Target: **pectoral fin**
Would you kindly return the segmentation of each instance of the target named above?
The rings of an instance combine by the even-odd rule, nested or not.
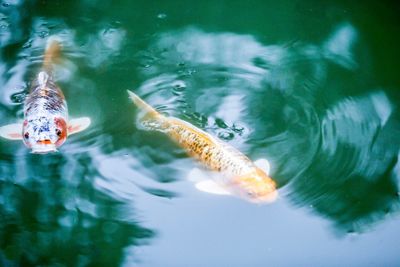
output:
[[[209,193],[213,194],[222,195],[230,195],[231,193],[229,192],[224,188],[212,180],[205,180],[195,184],[195,186],[198,190]]]
[[[194,183],[198,183],[205,180],[209,180],[211,176],[207,175],[206,171],[195,167],[196,168],[191,169],[189,173],[188,174],[188,180]]]
[[[82,118],[72,119],[70,120],[68,126],[68,133],[69,135],[77,133],[82,131],[88,128],[91,123],[91,119],[88,117],[80,117]]]
[[[22,140],[22,123],[14,123],[16,124],[11,124],[0,127],[0,136],[7,139],[12,140]]]
[[[270,172],[270,164],[268,160],[266,159],[263,158],[256,160],[254,163],[257,167],[264,171],[268,176]]]

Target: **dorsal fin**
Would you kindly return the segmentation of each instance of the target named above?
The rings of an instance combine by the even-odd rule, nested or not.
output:
[[[137,106],[140,111],[137,118],[140,125],[147,129],[156,130],[161,130],[165,127],[166,127],[165,123],[167,122],[166,117],[161,114],[148,104],[142,99],[130,90],[127,90],[130,98],[135,105]]]
[[[45,71],[50,72],[52,71],[52,66],[55,61],[59,58],[61,50],[61,46],[59,41],[58,40],[54,38],[49,38],[44,57],[43,68]]]
[[[127,90],[128,93],[130,98],[137,107],[144,113],[143,116],[144,117],[151,119],[152,117],[153,119],[161,116],[163,116],[153,108],[137,95],[131,91],[129,90]],[[142,120],[145,120],[145,118],[142,118]]]
[[[37,79],[38,84],[41,89],[42,89],[46,88],[48,80],[49,80],[49,76],[47,72],[43,71],[39,72]]]

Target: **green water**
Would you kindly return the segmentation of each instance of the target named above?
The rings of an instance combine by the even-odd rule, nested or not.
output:
[[[0,0],[0,126],[22,119],[23,100],[43,58],[43,49],[49,36],[58,35],[63,41],[63,58],[54,76],[66,95],[71,117],[91,116],[93,123],[89,130],[70,137],[57,154],[33,155],[20,142],[0,140],[0,266],[400,266],[400,233],[399,198],[400,174],[399,154],[400,118],[398,109],[400,104],[400,32],[399,5],[393,1],[353,3],[346,1],[90,1],[46,1]],[[226,141],[253,159],[266,158],[271,162],[271,176],[278,182],[279,199],[270,205],[255,205],[234,197],[213,195],[198,191],[189,178],[192,169],[201,167],[161,133],[145,131],[135,124],[136,108],[128,101],[126,89],[133,90],[163,113],[183,119]]]

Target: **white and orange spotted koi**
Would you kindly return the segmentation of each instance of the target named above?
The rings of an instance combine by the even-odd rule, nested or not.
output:
[[[87,128],[90,124],[90,118],[85,117],[71,120],[68,121],[68,110],[64,95],[60,88],[56,85],[52,77],[53,62],[60,53],[60,43],[54,39],[49,41],[45,53],[43,67],[33,82],[24,104],[24,122],[12,124],[0,127],[0,136],[7,139],[14,140],[22,140],[27,147],[31,149],[33,153],[44,153],[53,152],[66,141],[67,136],[81,131]]]
[[[266,172],[260,168],[241,152],[189,123],[173,117],[166,117],[158,112],[135,94],[128,90],[129,96],[134,103],[141,111],[139,115],[140,124],[147,129],[157,130],[165,133],[172,139],[185,149],[187,153],[200,161],[210,170],[218,172],[223,175],[213,176],[213,181],[209,180],[197,184],[196,187],[201,190],[213,193],[224,192],[238,196],[252,202],[271,202],[275,200],[277,196],[276,184],[274,180],[270,178]]]

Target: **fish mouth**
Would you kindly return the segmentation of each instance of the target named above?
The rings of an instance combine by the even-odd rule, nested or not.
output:
[[[45,144],[32,147],[32,149],[31,153],[36,154],[44,154],[52,152],[57,152],[57,148],[56,147],[54,144],[50,143],[51,144]]]
[[[258,204],[265,203],[271,203],[276,201],[278,197],[278,192],[275,188],[275,190],[268,193],[264,195],[260,196],[257,197],[251,200],[250,201],[254,203],[260,203]]]
[[[53,144],[50,139],[47,139],[43,140],[37,141],[37,144],[42,145],[53,145]]]

